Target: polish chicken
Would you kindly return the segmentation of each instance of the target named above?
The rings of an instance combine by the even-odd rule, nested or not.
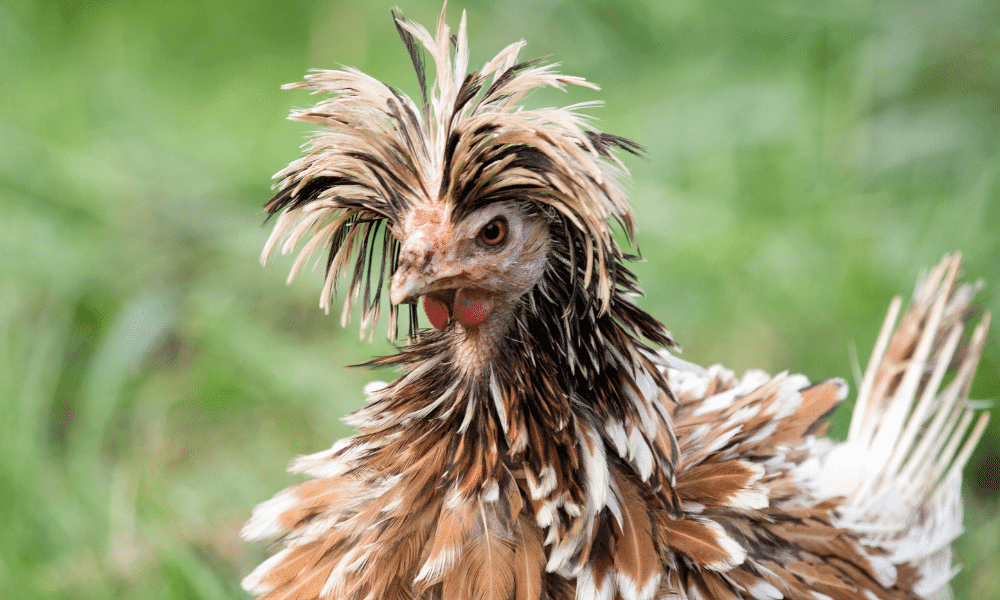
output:
[[[961,530],[960,473],[988,418],[966,400],[990,319],[987,313],[969,337],[962,333],[977,285],[956,283],[960,259],[950,256],[925,276],[901,321],[901,299],[895,299],[859,387],[848,439],[838,444],[821,437],[825,419],[848,394],[841,379],[812,384],[803,376],[751,371],[740,377],[719,366],[703,368],[677,358],[670,333],[632,301],[641,291],[611,230],[617,226],[632,243],[634,217],[617,181],[625,172],[616,152],[638,153],[634,142],[592,129],[580,106],[534,110],[521,108],[522,97],[538,87],[596,86],[535,60],[517,61],[523,42],[510,45],[480,69],[469,73],[466,20],[453,35],[442,13],[435,35],[396,14],[395,23],[416,70],[422,96],[417,101],[354,69],[316,72],[297,85],[329,96],[290,117],[320,126],[304,154],[283,171],[266,211],[277,219],[262,256],[297,251],[292,276],[319,251],[327,255],[321,306],[328,308],[338,279],[349,277],[343,319],[360,303],[362,336],[378,321],[383,288],[389,288],[389,338],[405,320],[407,346],[368,365],[398,367],[400,379],[367,387],[368,404],[347,418],[357,433],[322,452],[296,459],[290,470],[310,477],[257,507],[242,533],[249,540],[279,540],[283,547],[242,581],[245,589],[266,599],[780,599],[883,599],[946,597],[953,570],[949,544]],[[419,304],[432,327],[420,328]],[[427,56],[435,73],[428,83]]]

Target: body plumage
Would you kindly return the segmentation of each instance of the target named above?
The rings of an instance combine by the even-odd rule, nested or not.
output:
[[[358,432],[324,452],[299,458],[291,469],[312,477],[259,506],[243,531],[249,540],[284,536],[285,547],[243,580],[246,589],[267,598],[901,598],[929,596],[944,587],[952,572],[948,545],[960,528],[960,506],[955,501],[962,463],[985,424],[984,414],[967,436],[975,411],[964,403],[985,336],[988,315],[967,344],[958,346],[974,287],[957,285],[958,258],[948,259],[929,274],[895,335],[888,321],[861,387],[850,439],[839,446],[822,440],[823,420],[846,396],[846,385],[839,379],[812,385],[801,375],[733,374],[720,367],[703,369],[674,357],[669,331],[632,301],[641,292],[611,231],[616,222],[631,242],[634,218],[617,180],[625,171],[615,152],[639,152],[637,144],[590,128],[579,107],[522,110],[521,99],[535,87],[591,84],[534,61],[516,61],[523,42],[509,46],[478,71],[469,74],[465,17],[454,37],[442,16],[435,35],[397,15],[396,23],[418,74],[420,103],[355,70],[317,72],[301,86],[332,95],[292,118],[320,125],[307,153],[279,174],[278,191],[265,208],[278,218],[263,255],[302,247],[292,275],[320,248],[329,252],[321,305],[328,307],[338,277],[350,276],[344,316],[360,301],[363,334],[378,321],[383,287],[390,288],[390,338],[396,338],[400,305],[409,307],[407,347],[370,365],[399,367],[400,379],[368,388],[369,403],[347,419]],[[421,298],[432,329],[420,329],[416,306]],[[424,52],[433,58],[436,78],[427,86]],[[948,386],[938,391],[951,362],[961,365]]]

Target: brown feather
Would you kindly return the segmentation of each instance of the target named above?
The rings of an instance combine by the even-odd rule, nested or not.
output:
[[[729,585],[726,582],[720,574],[710,571],[695,571],[690,574],[689,581],[689,591],[692,588],[697,589],[700,598],[716,600],[741,600],[735,590]]]
[[[735,543],[718,524],[704,519],[696,518],[673,519],[661,518],[658,522],[662,538],[671,549],[687,557],[696,565],[702,568],[713,570],[727,570],[742,563],[745,555]]]
[[[428,586],[440,582],[446,573],[454,567],[460,560],[467,540],[472,534],[471,529],[475,521],[475,515],[471,513],[475,505],[471,503],[465,503],[454,507],[448,507],[441,510],[435,525],[433,540],[428,555],[422,562],[422,570],[420,576],[422,587]],[[433,570],[428,567],[434,565]]]
[[[810,554],[802,555],[811,560],[794,562],[785,565],[786,569],[795,575],[811,588],[835,598],[842,598],[849,600],[857,597],[858,591],[856,586],[847,582],[842,574],[832,566],[823,563],[820,558]]]
[[[678,478],[676,489],[679,496],[682,500],[696,501],[708,505],[726,505],[730,499],[742,492],[755,489],[762,473],[761,469],[743,461],[734,461],[703,463],[683,470],[682,475]]]
[[[264,580],[266,584],[276,589],[304,573],[317,564],[331,545],[329,540],[312,542],[303,546],[295,547],[284,560],[271,571]]]
[[[541,531],[531,520],[527,515],[520,515],[518,525],[519,530],[515,543],[514,564],[515,600],[541,600],[543,593],[542,584],[546,559],[542,543]]]
[[[320,597],[320,593],[327,581],[335,565],[328,562],[316,565],[314,569],[304,572],[295,579],[276,589],[272,592],[261,597],[261,600],[312,600]]]
[[[621,523],[615,523],[614,567],[617,572],[617,585],[620,590],[632,590],[632,594],[622,596],[630,598],[648,598],[655,591],[662,572],[662,564],[653,537],[653,527],[647,502],[630,481],[625,481],[619,478],[618,488],[619,492],[618,498],[622,516]]]
[[[484,503],[480,500],[475,518],[475,531],[463,550],[461,558],[456,567],[445,572],[442,582],[442,596],[446,598],[467,598],[471,600],[506,600],[513,597],[515,588],[515,548],[510,539],[505,539],[487,512]]]

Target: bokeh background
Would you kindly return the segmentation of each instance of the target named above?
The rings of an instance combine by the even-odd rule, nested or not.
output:
[[[321,273],[306,273],[286,288],[287,257],[260,268],[258,254],[267,233],[260,207],[269,196],[269,177],[297,155],[306,127],[283,119],[290,108],[314,101],[302,91],[281,92],[280,84],[300,80],[308,69],[354,65],[414,95],[415,79],[390,19],[388,3],[206,0],[157,3],[5,0],[0,6],[0,592],[3,598],[245,598],[237,582],[272,549],[240,543],[238,529],[254,505],[297,479],[283,472],[291,456],[321,450],[349,432],[338,418],[360,405],[365,381],[392,376],[343,367],[392,350],[382,336],[369,345],[317,308]],[[599,127],[645,144],[647,159],[627,158],[644,262],[637,267],[648,295],[641,304],[669,325],[691,361],[804,372],[814,379],[852,375],[852,348],[865,360],[892,294],[909,293],[920,271],[951,250],[963,250],[967,277],[986,279],[980,305],[1000,315],[1000,8],[995,0],[792,0],[577,2],[550,0],[467,1],[450,5],[452,25],[467,8],[474,64],[481,64],[512,40],[528,39],[525,57],[551,55],[568,72],[599,83],[604,91],[545,92],[529,99],[534,106],[602,99],[607,106],[591,110]],[[958,599],[1000,599],[1000,420],[996,417],[966,473],[966,534],[956,547],[964,568],[954,582]],[[1000,396],[1000,337],[995,326],[972,396],[989,400]],[[404,14],[432,26],[440,10],[438,1],[402,1]],[[843,432],[844,410],[834,420]]]

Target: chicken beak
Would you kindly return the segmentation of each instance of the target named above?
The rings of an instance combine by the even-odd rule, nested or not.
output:
[[[401,265],[392,276],[390,284],[390,299],[393,304],[414,304],[432,284],[435,278],[422,273],[417,269],[411,268],[407,265]]]
[[[393,304],[413,304],[420,297],[428,293],[438,291],[447,286],[448,282],[463,272],[461,265],[450,259],[434,246],[422,243],[410,243],[401,249],[398,265],[390,281],[390,299]]]
[[[453,266],[448,259],[449,242],[454,236],[448,221],[445,206],[440,203],[425,205],[418,205],[407,218],[396,268],[390,282],[390,300],[394,305],[415,303],[419,297],[434,289],[435,283],[446,277],[455,275]]]

